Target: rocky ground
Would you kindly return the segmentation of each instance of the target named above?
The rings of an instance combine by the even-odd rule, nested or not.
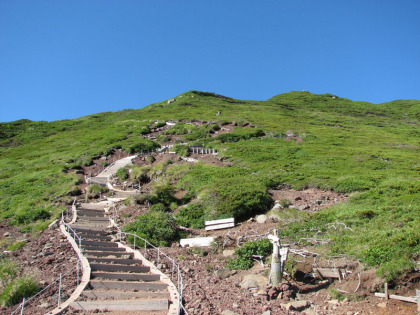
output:
[[[29,276],[34,277],[38,282],[41,289],[47,288],[51,283],[53,285],[37,298],[34,299],[27,304],[24,309],[26,314],[44,314],[49,310],[56,308],[58,297],[58,280],[54,285],[53,282],[62,275],[61,298],[64,300],[68,298],[76,287],[77,276],[74,268],[78,259],[72,247],[65,237],[57,227],[45,230],[37,235],[22,234],[17,229],[5,224],[0,224],[0,234],[2,237],[2,250],[3,258],[7,258],[15,262],[21,269],[20,275]],[[21,241],[26,242],[25,246],[12,252],[6,251],[7,245],[17,241]],[[8,308],[0,307],[0,314],[11,314],[17,307],[16,305]]]

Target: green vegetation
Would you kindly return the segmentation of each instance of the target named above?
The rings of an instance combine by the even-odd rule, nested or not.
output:
[[[345,253],[359,259],[367,266],[377,266],[379,275],[387,279],[395,278],[413,266],[412,261],[420,251],[420,236],[417,228],[420,224],[419,149],[420,100],[401,100],[380,104],[352,101],[329,94],[318,95],[307,92],[294,92],[278,95],[266,101],[242,101],[208,92],[190,91],[177,96],[174,103],[160,102],[139,110],[128,110],[112,113],[101,113],[76,119],[51,122],[34,122],[26,120],[0,124],[0,218],[29,232],[44,228],[47,222],[57,218],[64,209],[58,202],[70,202],[80,178],[74,172],[118,148],[124,149],[126,153],[157,148],[158,143],[145,139],[141,135],[169,120],[181,122],[168,129],[168,135],[177,135],[181,141],[217,149],[220,157],[231,165],[216,166],[202,163],[179,165],[163,165],[156,168],[132,171],[129,178],[144,181],[160,178],[172,189],[187,190],[187,199],[175,201],[173,191],[167,195],[154,192],[149,197],[151,205],[161,203],[169,211],[186,202],[192,201],[200,205],[201,211],[189,206],[177,213],[177,222],[192,226],[196,220],[233,216],[241,220],[270,209],[272,202],[267,190],[285,184],[295,189],[314,187],[344,193],[350,196],[347,202],[311,215],[300,215],[288,212],[295,221],[281,231],[282,235],[292,240],[315,235],[329,239],[328,252],[332,255]],[[237,122],[233,133],[214,134],[217,128],[231,122]],[[209,125],[197,126],[189,124],[195,120],[208,121]],[[173,220],[171,214],[156,210],[152,215],[165,215]],[[186,147],[181,147],[178,154],[186,154]],[[297,136],[285,140],[286,134]],[[160,144],[168,139],[158,138]],[[337,228],[328,228],[332,222]]]
[[[268,257],[272,252],[272,245],[268,239],[264,239],[259,241],[253,241],[245,243],[244,245],[235,251],[236,258],[228,260],[227,263],[228,268],[235,270],[239,269],[246,270],[250,269],[253,265],[254,259],[253,261],[253,256],[261,256],[263,260]]]
[[[0,262],[0,305],[5,307],[17,304],[21,302],[23,298],[29,297],[33,295],[38,292],[39,286],[36,280],[32,277],[28,277],[18,276],[22,272],[17,265],[11,260],[1,259]]]
[[[147,240],[155,246],[169,246],[174,241],[178,240],[180,236],[177,230],[174,218],[168,213],[160,211],[152,211],[143,216],[136,218],[136,221],[125,226],[123,230],[130,233],[135,234]],[[145,246],[143,241],[136,240],[136,245],[141,246]],[[134,241],[132,236],[127,237],[132,245]]]

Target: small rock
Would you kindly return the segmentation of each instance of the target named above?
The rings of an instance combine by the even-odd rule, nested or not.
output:
[[[279,215],[275,214],[270,214],[268,218],[270,220],[273,222],[280,222],[281,219],[280,219]]]
[[[340,302],[339,301],[335,299],[336,300],[332,300],[328,301],[328,303],[334,305],[338,305]]]
[[[225,257],[229,257],[234,255],[235,251],[233,250],[223,250],[222,255]]]
[[[51,305],[49,303],[45,302],[41,304],[40,303],[39,307],[43,308],[47,308]]]
[[[273,210],[279,210],[284,209],[282,205],[278,203],[276,203],[272,209]]]
[[[121,258],[124,259],[129,259],[132,257],[130,255],[126,254],[127,255],[122,255]]]
[[[6,232],[3,234],[3,237],[7,238],[11,238],[12,237],[11,234],[12,233]]]
[[[259,215],[255,217],[257,223],[264,224],[267,220],[267,216],[265,215]]]
[[[387,302],[385,302],[377,304],[378,307],[382,308],[386,308],[387,306]]]
[[[264,315],[271,315],[271,311],[269,310],[268,310],[263,313],[261,314]]]
[[[236,303],[233,303],[232,306],[233,308],[237,308],[240,306]]]
[[[289,311],[293,310],[297,311],[301,311],[308,307],[311,304],[307,302],[309,301],[303,300],[301,301],[296,301],[285,304],[281,304],[281,306],[285,308],[285,309]]]
[[[233,311],[229,310],[225,310],[220,314],[225,315],[241,315]]]

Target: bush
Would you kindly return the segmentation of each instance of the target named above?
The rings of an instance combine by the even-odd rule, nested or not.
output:
[[[16,214],[14,219],[11,224],[26,224],[31,223],[38,220],[45,220],[50,219],[51,215],[48,210],[39,208],[31,210],[27,209],[24,213],[20,213]]]
[[[271,254],[272,250],[272,245],[268,239],[263,239],[263,240],[248,242],[244,244],[241,248],[235,250],[236,258],[227,261],[228,268],[236,270],[239,269],[246,270],[252,268],[253,264],[252,256],[256,255],[257,256],[262,256],[264,258]]]
[[[199,229],[204,227],[204,210],[201,204],[191,204],[186,207],[178,211],[176,218],[178,225],[192,228]]]
[[[37,293],[39,289],[39,285],[35,279],[30,277],[24,278],[26,277],[20,277],[15,279],[7,285],[3,291],[0,295],[0,304],[5,307],[17,304],[21,302],[23,298],[29,297]]]
[[[128,179],[129,175],[126,167],[124,167],[119,169],[118,169],[116,174],[117,176],[120,180],[121,181],[126,181],[124,180]]]
[[[150,207],[150,211],[156,212],[160,211],[161,212],[166,212],[167,210],[167,208],[162,203],[158,203],[156,204],[155,204]]]
[[[170,214],[160,211],[155,212],[150,212],[143,216],[138,217],[135,221],[127,225],[123,229],[123,231],[132,233],[137,235],[147,240],[151,243],[156,246],[169,246],[173,242],[179,239],[180,237],[179,233],[176,226],[174,218]],[[140,246],[144,246],[144,242],[140,242],[136,239],[136,245]],[[129,236],[129,242],[133,244],[133,237]]]

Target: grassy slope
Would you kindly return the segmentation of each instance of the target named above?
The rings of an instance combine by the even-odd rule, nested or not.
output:
[[[0,125],[0,217],[13,219],[15,223],[25,223],[40,219],[31,229],[40,229],[46,225],[42,222],[49,215],[56,216],[59,211],[52,203],[68,196],[77,179],[72,175],[64,175],[63,170],[90,162],[91,158],[118,147],[131,151],[154,145],[138,136],[155,120],[190,120],[247,121],[272,134],[274,138],[254,139],[230,143],[210,142],[207,146],[218,148],[220,153],[235,162],[232,171],[216,172],[208,166],[194,166],[181,177],[180,185],[191,190],[216,192],[225,198],[233,196],[232,203],[246,195],[284,183],[300,188],[313,186],[353,194],[347,203],[319,213],[307,221],[292,225],[282,233],[290,237],[313,236],[313,228],[322,231],[324,236],[333,239],[332,252],[346,252],[361,258],[370,265],[381,265],[381,275],[390,278],[398,275],[392,270],[401,271],[409,266],[413,254],[419,252],[419,190],[419,135],[420,101],[401,100],[377,105],[364,102],[354,102],[327,94],[317,95],[306,92],[293,92],[276,96],[266,101],[241,101],[201,92],[187,92],[177,97],[173,104],[157,103],[140,110],[127,110],[114,113],[102,113],[71,120],[51,122],[20,121]],[[297,143],[274,137],[277,133],[285,133],[288,129],[303,137],[303,142]],[[354,231],[326,229],[326,222],[346,222]],[[240,208],[248,203],[253,211],[261,210],[252,199],[232,206],[241,213]],[[208,206],[229,207],[226,203],[215,204],[213,200]],[[205,172],[212,180],[197,175]],[[253,184],[242,185],[250,177]],[[222,116],[214,116],[220,109]]]

